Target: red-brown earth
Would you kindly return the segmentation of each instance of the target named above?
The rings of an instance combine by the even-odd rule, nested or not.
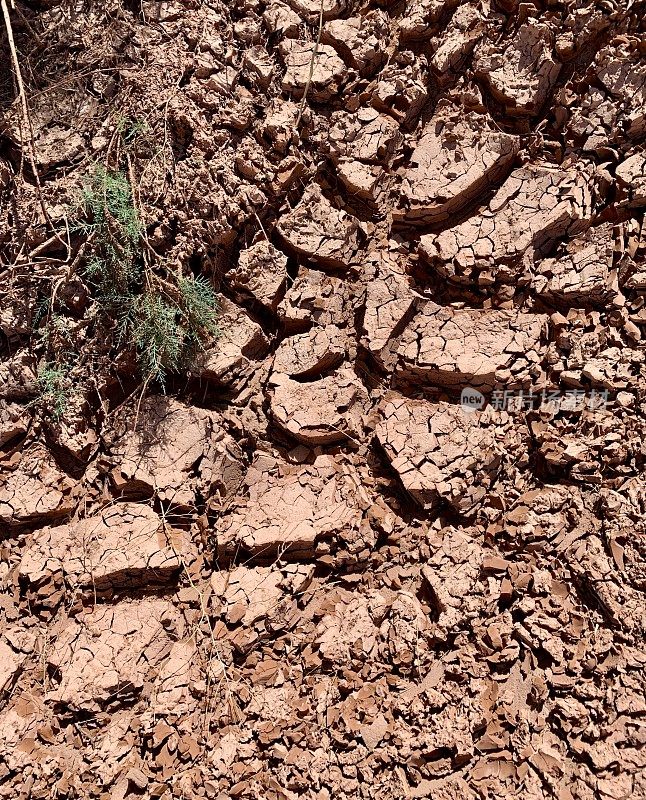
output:
[[[399,0],[127,0],[101,3],[18,0],[9,12],[30,115],[21,110],[6,34],[0,46],[0,798],[249,798],[271,800],[368,798],[627,800],[646,797],[646,368],[646,71],[645,4],[628,0]],[[96,163],[126,165],[149,244],[178,274],[206,276],[220,297],[219,333],[192,367],[142,395],[132,351],[112,347],[112,321],[103,318],[83,267],[87,243],[73,222],[82,189]],[[42,369],[51,352],[72,353],[60,415],[42,400]],[[484,408],[465,411],[460,398],[467,387],[482,392]],[[44,317],[57,323],[43,344]]]

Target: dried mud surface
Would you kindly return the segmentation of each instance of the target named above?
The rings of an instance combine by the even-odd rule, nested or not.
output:
[[[61,5],[17,2],[11,13],[31,108],[33,148],[20,118],[9,65],[0,75],[0,798],[260,798],[270,800],[369,798],[624,800],[646,797],[646,226],[646,6],[631,0],[472,0],[214,0]],[[83,244],[77,233],[60,239],[91,166],[113,155],[123,120],[141,121],[126,152],[150,243],[177,271],[208,276],[221,297],[220,332],[188,374],[139,402],[132,360],[106,352],[92,294],[82,277]],[[38,410],[38,314],[56,285],[60,347],[76,351],[72,394],[59,421]],[[484,407],[466,413],[460,395],[468,387],[483,393]],[[3,65],[10,63],[6,37],[0,41]]]

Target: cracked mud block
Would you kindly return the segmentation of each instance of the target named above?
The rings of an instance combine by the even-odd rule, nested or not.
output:
[[[469,625],[469,621],[477,619],[485,587],[478,588],[485,554],[478,531],[457,529],[450,527],[441,529],[432,539],[432,551],[430,559],[421,569],[425,589],[430,595],[429,601],[436,615],[437,620],[433,633],[434,637],[445,641],[448,637]]]
[[[545,259],[537,264],[530,284],[532,289],[537,295],[546,300],[571,306],[597,305],[606,307],[610,303],[621,304],[623,299],[619,289],[617,270],[613,268],[615,245],[612,224],[590,229],[581,236],[569,241],[556,258]]]
[[[394,219],[408,223],[426,225],[444,223],[455,213],[482,196],[485,191],[508,175],[519,147],[518,138],[488,127],[482,115],[466,114],[451,106],[443,109],[426,125],[412,155],[402,181],[400,207],[394,211]]]
[[[229,513],[218,520],[215,529],[219,555],[234,556],[242,550],[263,561],[273,561],[276,555],[293,560],[311,559],[318,548],[335,540],[342,543],[354,553],[373,547],[376,538],[364,516],[364,511],[373,506],[356,470],[349,464],[341,459],[325,455],[320,456],[309,466],[290,465],[260,454],[248,470],[244,491],[234,501]]]
[[[389,64],[379,73],[377,83],[371,93],[371,100],[373,107],[382,112],[389,114],[403,126],[408,127],[412,126],[428,99],[428,79],[427,70],[423,68],[425,61],[415,60],[411,63],[406,63],[402,65],[395,63]]]
[[[241,622],[243,626],[251,626],[264,619],[270,619],[279,613],[281,601],[291,592],[296,593],[303,592],[311,582],[314,571],[314,565],[304,565],[290,564],[280,568],[275,566],[237,567],[228,572],[222,571],[212,574],[211,585],[214,596],[221,605],[220,613],[230,625]]]
[[[358,200],[373,206],[377,205],[384,199],[388,184],[387,174],[381,165],[389,163],[402,141],[398,123],[390,117],[372,109],[361,108],[355,115],[342,112],[334,113],[328,140],[331,157],[336,167],[336,174],[345,187],[349,197],[353,201]]]
[[[399,21],[400,38],[402,42],[419,41],[429,38],[433,33],[443,16],[459,5],[459,0],[407,0],[403,14]]]
[[[629,207],[641,207],[646,205],[646,154],[642,153],[638,153],[628,158],[617,167],[615,173],[622,196],[621,200],[623,204]]]
[[[0,639],[0,700],[4,699],[5,695],[9,693],[13,686],[22,668],[25,658],[22,654],[17,653],[5,642]]]
[[[367,254],[365,261],[365,271],[367,280],[363,326],[365,333],[361,340],[363,345],[371,354],[381,369],[389,370],[394,367],[398,340],[416,307],[417,299],[412,290],[405,268],[395,251],[377,250]]]
[[[621,132],[632,138],[642,137],[646,130],[646,67],[641,53],[632,48],[633,43],[620,40],[601,51],[595,61],[598,79],[606,90],[610,93],[615,101],[614,108]]]
[[[331,156],[336,163],[341,157],[371,164],[386,165],[392,159],[403,139],[397,122],[390,116],[383,114],[372,108],[360,108],[354,115],[341,111],[332,114],[328,142]]]
[[[377,655],[379,629],[389,610],[389,600],[385,595],[377,591],[370,591],[355,597],[349,597],[337,603],[331,613],[325,615],[317,627],[315,643],[321,656],[326,660],[339,666],[349,664],[355,661],[360,662]]]
[[[5,468],[0,475],[0,524],[6,526],[10,530],[15,527],[48,523],[67,516],[75,509],[77,502],[74,492],[77,483],[59,469],[49,452],[41,444],[35,444],[22,451],[18,460],[12,459],[11,468]]]
[[[170,652],[173,642],[183,625],[179,612],[169,601],[156,598],[121,602],[115,606],[98,606],[92,611],[80,613],[74,620],[69,619],[65,621],[52,646],[45,656],[48,665],[60,674],[60,684],[47,694],[47,699],[73,709],[96,711],[137,697],[154,670]]]
[[[259,89],[265,90],[270,86],[276,67],[271,55],[267,51],[263,46],[254,46],[248,50],[245,54],[243,65],[249,75],[251,82],[258,86]]]
[[[309,81],[309,87],[307,95],[308,100],[321,103],[331,100],[339,91],[347,75],[347,68],[334,49],[328,45],[320,44],[315,57],[311,80],[309,80],[310,68],[315,51],[315,43],[287,39],[280,44],[279,49],[287,70],[282,80],[282,90],[298,99],[302,98]]]
[[[269,616],[274,612],[283,596],[281,585],[282,576],[279,570],[269,567],[256,567],[248,568],[241,565],[230,572],[219,571],[211,576],[211,585],[214,596],[221,605],[223,617],[231,624],[239,622],[246,626],[251,626],[257,621]]]
[[[323,326],[315,326],[309,331],[283,340],[276,351],[273,364],[274,372],[302,379],[315,377],[339,366],[345,358],[350,343],[345,332],[333,325]]]
[[[413,592],[401,591],[396,594],[386,618],[380,627],[380,634],[382,641],[380,648],[380,656],[399,671],[403,675],[410,675],[415,669],[415,664],[421,659],[425,659],[428,653],[432,626],[429,621],[427,612]]]
[[[0,399],[0,448],[3,447],[19,437],[25,436],[31,424],[31,416],[24,407],[14,403],[9,403]]]
[[[464,67],[476,44],[480,41],[486,29],[486,24],[478,3],[467,3],[458,7],[445,31],[431,42],[434,52],[430,62],[440,85],[445,85],[453,81]]]
[[[288,333],[309,328],[312,323],[322,326],[335,325],[345,329],[353,315],[347,284],[339,278],[302,266],[299,270],[296,278],[288,289],[284,299],[278,307],[279,318]]]
[[[505,412],[493,412],[490,407],[482,411],[467,413],[459,406],[443,402],[433,403],[392,395],[385,399],[379,411],[382,418],[375,431],[377,439],[393,469],[414,501],[425,510],[433,510],[444,500],[458,513],[470,513],[483,501],[496,479],[504,452],[510,452],[518,436],[514,431],[509,415]]]
[[[362,202],[371,207],[376,207],[385,200],[388,186],[385,170],[381,167],[367,164],[357,161],[349,161],[341,160],[336,167],[336,175],[343,184],[350,202]]]
[[[277,233],[290,249],[324,267],[346,270],[350,267],[358,246],[359,223],[355,218],[343,211],[334,208],[323,194],[318,184],[312,183],[306,190],[300,202],[293,210],[282,216],[276,226]]]
[[[26,350],[18,350],[13,356],[0,362],[0,398],[8,400],[24,400],[34,398],[38,392],[37,369],[37,364],[35,356]]]
[[[540,376],[546,348],[547,315],[521,314],[514,311],[458,310],[428,302],[422,305],[420,311],[409,323],[400,340],[396,375],[403,381],[416,383],[420,381],[451,389],[469,386],[487,392],[498,386],[527,386]]]
[[[275,310],[280,300],[287,278],[287,257],[264,238],[263,240],[240,252],[238,266],[226,273],[224,279],[231,290],[237,294],[239,299],[250,297],[265,307],[270,309]]]
[[[280,37],[294,38],[298,38],[300,28],[302,24],[301,18],[294,10],[284,3],[271,0],[263,13],[263,20],[270,33]]]
[[[535,18],[519,28],[513,41],[502,52],[497,43],[484,43],[478,48],[474,63],[475,76],[484,79],[494,98],[504,105],[507,113],[513,115],[536,115],[546,102],[560,72],[561,65],[554,57],[554,33],[549,25],[540,23]]]
[[[150,397],[141,404],[137,430],[132,430],[134,418],[122,419],[121,424],[122,429],[109,444],[110,460],[116,464],[111,475],[115,489],[127,496],[154,495],[178,508],[194,506],[197,489],[207,496],[218,493],[224,498],[236,490],[242,475],[241,454],[239,446],[224,430],[218,414],[193,407],[185,406],[174,400],[163,397]]]
[[[591,535],[571,546],[564,554],[566,560],[581,591],[589,593],[605,618],[610,618],[614,624],[628,631],[632,631],[642,637],[646,629],[646,623],[643,612],[643,594],[624,582],[616,567],[616,564],[609,555],[600,537],[595,535]]]
[[[323,11],[323,21],[333,20],[348,11],[352,10],[356,0],[285,0],[290,7],[309,22],[316,22],[321,12],[321,6]]]
[[[223,386],[234,386],[241,387],[255,371],[257,362],[265,356],[269,348],[269,342],[260,325],[251,319],[245,311],[224,297],[219,302],[218,324],[219,334],[213,345],[202,354],[197,365],[197,370],[201,378]]]
[[[5,294],[4,290],[0,288],[0,331],[6,336],[9,341],[18,340],[22,336],[29,334],[32,329],[34,317],[37,310],[35,299],[27,290],[17,290],[9,285],[9,291]]]
[[[567,356],[554,366],[554,375],[564,387],[579,390],[589,386],[595,389],[605,389],[615,392],[627,389],[638,392],[642,383],[640,379],[646,357],[642,349],[631,348],[625,345],[608,347],[599,336],[573,331],[563,335],[562,344]]]
[[[176,719],[184,715],[195,712],[197,707],[197,701],[190,688],[203,678],[203,674],[199,660],[199,654],[193,637],[172,642],[167,658],[162,664],[155,681],[150,702],[150,710],[156,717],[161,715]]]
[[[345,367],[315,382],[300,382],[275,372],[270,377],[268,393],[272,420],[280,429],[308,446],[328,445],[349,440],[354,441],[363,439],[363,418],[369,408],[369,396],[351,367]]]
[[[625,481],[615,489],[605,488],[600,489],[601,501],[604,519],[604,537],[617,568],[624,574],[632,587],[642,592],[646,591],[646,531],[645,527],[646,513],[646,481],[641,475]]]
[[[570,118],[567,126],[570,138],[579,144],[583,150],[607,154],[607,148],[625,143],[627,137],[634,139],[641,137],[646,130],[646,115],[643,109],[646,105],[646,72],[641,55],[630,40],[618,40],[600,50],[591,69],[596,75],[596,79],[581,98],[570,92],[565,97]]]
[[[515,170],[496,193],[484,211],[461,224],[436,236],[431,234],[421,237],[420,252],[442,276],[460,282],[477,281],[481,287],[487,287],[495,282],[520,284],[528,282],[533,262],[545,254],[555,240],[563,236],[574,236],[587,228],[592,215],[592,196],[588,178],[579,172],[551,169],[541,166],[528,165]]]
[[[389,35],[389,19],[387,14],[379,9],[360,16],[335,20],[326,24],[322,32],[322,42],[333,47],[348,66],[356,70],[362,78],[372,77],[386,63],[387,57],[386,49]]]
[[[646,425],[628,408],[620,415],[613,412],[612,407],[592,409],[566,408],[561,413],[546,421],[531,422],[531,429],[541,456],[549,469],[560,474],[566,473],[571,480],[594,485],[601,483],[605,477],[615,476],[620,477],[634,474],[636,467],[643,459],[643,442],[646,436]],[[571,395],[573,404],[577,399]]]
[[[80,160],[86,153],[85,141],[81,134],[97,111],[97,100],[88,98],[82,108],[75,107],[69,93],[53,87],[47,96],[39,95],[33,98],[30,112],[32,133],[36,147],[33,156],[40,173],[44,173],[58,166]],[[4,135],[20,150],[23,140],[20,128],[21,124],[15,116],[10,116],[11,123],[5,127]]]
[[[124,503],[107,507],[95,516],[61,526],[47,529],[36,535],[25,551],[19,567],[18,575],[34,601],[41,595],[45,598],[55,590],[54,584],[65,584],[70,591],[88,591],[95,597],[110,597],[117,591],[168,583],[177,577],[183,564],[191,563],[195,555],[187,534],[164,524],[161,518],[148,506]]]

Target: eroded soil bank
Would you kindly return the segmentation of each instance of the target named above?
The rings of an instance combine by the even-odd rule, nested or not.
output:
[[[57,4],[18,2],[10,14],[30,114],[20,108],[6,35],[1,41],[0,103],[0,796],[15,798],[250,798],[268,800],[370,798],[621,800],[646,797],[644,599],[646,588],[646,227],[646,48],[643,4],[625,0],[490,0],[232,0]],[[116,321],[104,313],[87,265],[95,242],[79,222],[80,199],[97,164],[125,175],[142,229],[137,258],[161,276],[203,276],[219,295],[219,333],[189,366],[143,394],[135,354],[116,334]]]

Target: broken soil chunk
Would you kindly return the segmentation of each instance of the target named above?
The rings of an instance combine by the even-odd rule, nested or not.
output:
[[[506,413],[494,414],[490,409],[468,413],[459,406],[447,403],[433,403],[394,396],[385,400],[381,408],[382,421],[377,426],[376,437],[407,492],[423,509],[434,509],[441,501],[445,501],[460,513],[470,513],[483,501],[499,470],[503,453],[503,444],[508,450],[513,441],[511,420]]]
[[[162,520],[150,507],[129,503],[111,505],[97,515],[74,523],[48,529],[35,536],[25,553],[20,564],[19,575],[34,595],[39,594],[39,586],[46,593],[50,580],[60,577],[71,590],[88,590],[94,595],[110,594],[116,590],[166,583],[178,574],[183,564],[192,561],[190,544],[185,533],[164,525]]]

